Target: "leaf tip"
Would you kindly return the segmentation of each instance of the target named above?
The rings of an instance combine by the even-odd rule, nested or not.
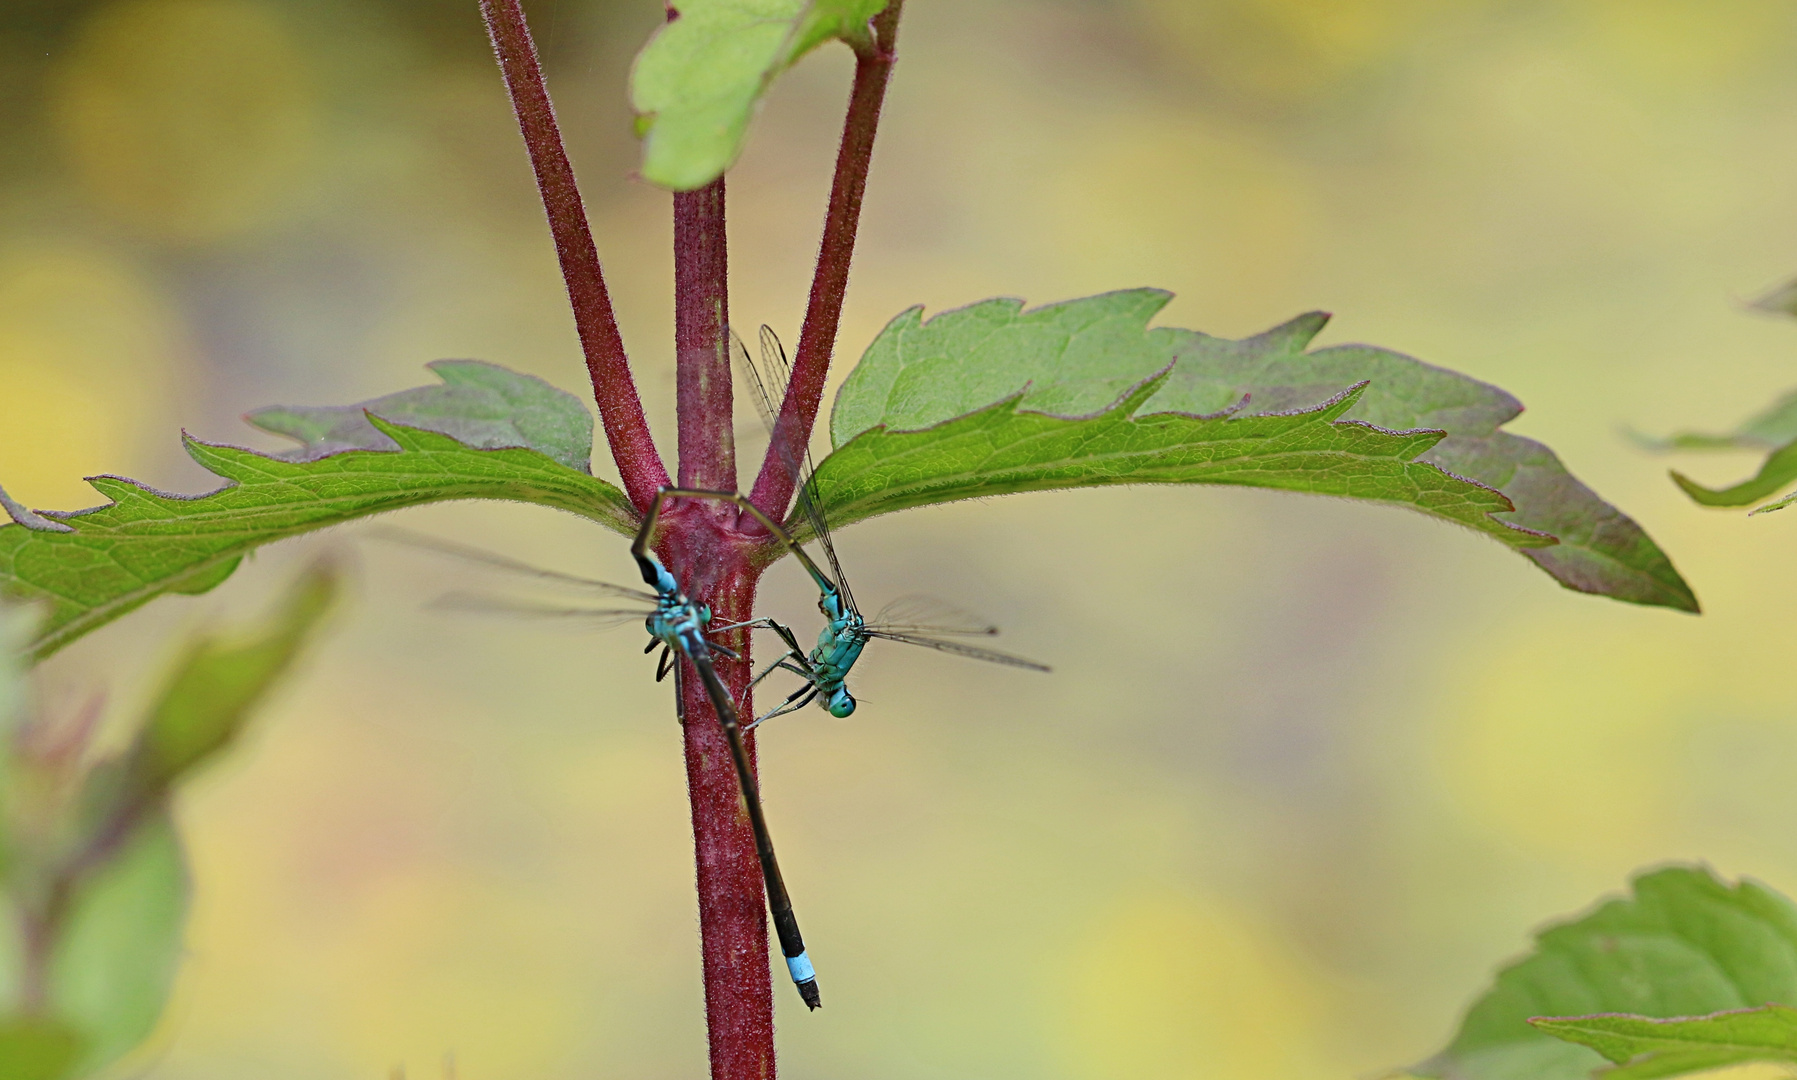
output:
[[[0,506],[15,524],[35,531],[57,533],[72,533],[76,531],[72,526],[51,519],[25,507],[14,500],[0,486]]]
[[[1728,489],[1717,489],[1708,487],[1697,482],[1677,470],[1668,470],[1669,476],[1680,489],[1691,499],[1701,505],[1713,507],[1725,507],[1741,504],[1730,500]]]

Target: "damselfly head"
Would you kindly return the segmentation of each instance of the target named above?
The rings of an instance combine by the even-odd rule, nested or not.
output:
[[[829,696],[826,706],[828,712],[833,716],[839,718],[847,718],[855,711],[857,703],[853,696],[847,691],[846,687],[840,687]]]

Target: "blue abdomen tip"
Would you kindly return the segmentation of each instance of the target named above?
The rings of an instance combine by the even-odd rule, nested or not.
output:
[[[815,979],[815,972],[806,952],[801,952],[798,956],[785,958],[794,983],[804,983]]]

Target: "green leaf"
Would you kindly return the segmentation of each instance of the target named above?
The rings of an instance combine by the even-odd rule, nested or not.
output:
[[[882,513],[919,505],[1032,490],[1145,482],[1239,484],[1350,497],[1411,507],[1485,532],[1516,546],[1552,544],[1552,538],[1523,530],[1492,515],[1513,509],[1501,493],[1414,460],[1444,437],[1440,431],[1391,432],[1340,417],[1353,409],[1368,386],[1363,382],[1308,411],[1237,418],[1169,413],[1137,415],[1144,402],[1161,392],[1168,377],[1164,372],[1128,391],[1113,406],[1091,416],[1070,418],[1019,409],[1022,394],[920,432],[891,432],[882,427],[863,432],[825,460],[817,475],[822,504],[830,520],[844,525]],[[803,535],[802,520],[792,524]]]
[[[56,1021],[29,1017],[0,1018],[0,1080],[62,1080],[70,1075],[81,1055],[84,1041],[78,1031]]]
[[[287,670],[334,599],[340,585],[337,571],[328,563],[318,563],[306,571],[294,585],[281,607],[248,635],[234,640],[203,636],[192,643],[177,664],[127,756],[123,779],[132,799],[161,799],[171,786],[233,740],[276,681]]]
[[[1613,1014],[1532,1019],[1533,1026],[1561,1039],[1591,1047],[1619,1066],[1603,1071],[1604,1080],[1649,1080],[1751,1062],[1781,1062],[1797,1064],[1797,1011],[1782,1005],[1769,1005],[1759,1009],[1722,1012],[1706,1016],[1668,1019]]]
[[[1695,501],[1705,506],[1730,507],[1744,506],[1765,499],[1797,479],[1797,391],[1792,391],[1730,433],[1719,435],[1683,433],[1661,441],[1642,441],[1651,449],[1768,449],[1772,450],[1754,477],[1726,488],[1711,488],[1696,482],[1676,470],[1671,472],[1672,479]],[[1797,317],[1797,279],[1755,300],[1750,307],[1772,313]],[[1797,500],[1797,492],[1753,512],[1760,513],[1782,509]]]
[[[1734,507],[1748,505],[1773,495],[1797,478],[1797,390],[1780,398],[1774,405],[1751,418],[1729,433],[1679,433],[1665,439],[1634,438],[1639,445],[1654,451],[1727,449],[1766,449],[1771,451],[1754,477],[1726,488],[1711,488],[1698,483],[1679,471],[1671,470],[1672,479],[1695,501],[1705,506]],[[1762,509],[1777,509],[1787,504],[1781,503]]]
[[[1138,414],[1177,413],[1209,417],[1234,409],[1230,424],[1270,415],[1313,411],[1363,380],[1371,383],[1340,417],[1392,432],[1439,431],[1446,435],[1421,450],[1416,462],[1503,492],[1515,507],[1498,510],[1507,531],[1455,517],[1507,540],[1568,588],[1695,612],[1697,601],[1668,559],[1639,526],[1572,477],[1547,446],[1499,430],[1522,410],[1514,398],[1493,386],[1388,350],[1355,344],[1305,351],[1329,316],[1309,313],[1255,337],[1234,341],[1174,328],[1148,328],[1148,322],[1171,298],[1163,291],[1139,288],[1025,310],[1020,300],[994,299],[924,319],[920,307],[897,316],[874,341],[838,393],[831,420],[831,438],[840,453],[865,431],[924,432],[1016,396],[1017,411],[1069,416],[1093,416],[1160,371],[1169,373]],[[955,486],[955,498],[1005,493],[970,481]],[[1148,470],[1142,481],[1211,482],[1207,476],[1161,477]],[[1283,481],[1270,485],[1296,490],[1331,490],[1321,477],[1317,489]],[[1255,483],[1250,475],[1238,474],[1220,482]],[[1541,547],[1535,533],[1558,538],[1555,545]],[[1104,483],[1134,482],[1112,472]],[[820,484],[831,466],[820,465]]]
[[[39,658],[161,594],[202,592],[225,580],[245,554],[264,544],[384,511],[448,500],[493,499],[528,502],[569,511],[631,536],[636,513],[619,489],[534,448],[477,449],[435,430],[395,423],[365,411],[369,430],[394,448],[312,452],[354,428],[313,410],[262,411],[256,421],[308,441],[296,459],[186,438],[186,450],[200,464],[229,483],[202,497],[166,494],[125,478],[102,476],[88,481],[112,502],[83,512],[13,513],[16,524],[0,527],[0,596],[43,601],[49,613],[30,649]],[[455,392],[436,387],[406,415],[474,436],[472,424],[498,424],[482,410],[487,397],[457,395],[475,382],[496,394],[491,366],[458,363],[442,373]],[[505,393],[525,402],[512,425],[524,440],[568,456],[573,416],[547,396],[513,381]],[[459,413],[449,406],[458,400],[469,407]]]
[[[1771,496],[1797,478],[1797,439],[1771,453],[1754,477],[1728,488],[1712,489],[1698,483],[1676,470],[1671,471],[1672,479],[1695,501],[1705,506],[1734,507],[1748,505]],[[1786,503],[1780,503],[1763,509],[1778,509]]]
[[[1631,439],[1643,448],[1657,452],[1681,450],[1750,449],[1773,449],[1797,439],[1797,390],[1785,395],[1768,408],[1745,421],[1732,432],[1724,433],[1681,432],[1665,438],[1658,439],[1630,432]]]
[[[125,754],[88,772],[81,799],[69,808],[80,816],[79,843],[46,872],[68,889],[68,913],[53,942],[48,982],[48,1013],[86,1036],[81,1070],[90,1072],[113,1062],[147,1038],[162,1013],[179,961],[188,899],[187,871],[167,809],[175,787],[233,740],[280,676],[287,670],[337,593],[338,574],[328,562],[307,569],[273,612],[236,638],[203,637],[186,649]]]
[[[739,156],[752,115],[771,82],[811,50],[831,39],[841,39],[860,49],[872,46],[869,21],[887,6],[887,0],[683,0],[675,5],[680,15],[657,30],[636,59],[629,83],[639,133],[645,141],[642,175],[651,182],[680,192],[700,188],[720,176]]]
[[[1579,918],[1541,930],[1533,953],[1499,972],[1493,985],[1468,1011],[1453,1042],[1439,1056],[1411,1069],[1417,1076],[1461,1080],[1573,1080],[1586,1076],[1603,1061],[1595,1051],[1559,1040],[1530,1025],[1531,1018],[1624,1013],[1656,1018],[1686,1017],[1797,1000],[1797,904],[1749,879],[1731,887],[1703,867],[1668,867],[1635,878],[1632,897],[1612,900]]]
[[[161,1014],[179,964],[189,889],[184,855],[166,811],[160,809],[133,831],[121,850],[86,880],[75,898],[68,925],[58,941],[52,960],[49,1009],[88,1040],[79,1071],[89,1073],[120,1058],[149,1036]]]
[[[444,385],[413,388],[350,406],[274,406],[253,411],[244,418],[257,427],[298,440],[303,448],[278,456],[304,461],[351,449],[394,451],[399,447],[369,422],[370,412],[394,424],[438,432],[476,449],[531,448],[576,471],[589,473],[594,431],[592,416],[578,398],[535,377],[476,360],[439,360],[425,365],[443,380]]]

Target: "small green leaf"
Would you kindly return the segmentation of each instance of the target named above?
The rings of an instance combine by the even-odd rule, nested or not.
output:
[[[296,459],[187,438],[186,450],[203,466],[229,483],[201,497],[165,494],[128,479],[103,475],[89,480],[112,503],[80,512],[13,513],[16,524],[0,527],[0,596],[42,601],[49,613],[30,649],[39,658],[163,593],[200,593],[226,579],[245,554],[267,543],[393,509],[457,499],[495,499],[528,502],[569,511],[630,536],[635,530],[635,512],[619,489],[535,448],[477,449],[428,426],[449,427],[474,437],[503,438],[508,423],[524,441],[568,457],[579,437],[579,423],[552,390],[488,365],[460,362],[437,369],[449,385],[409,399],[408,414],[428,427],[406,426],[364,411],[368,431],[358,435],[342,414],[323,410],[264,410],[256,422],[308,442]],[[503,423],[474,407],[497,400],[518,403],[519,416]],[[371,433],[393,449],[323,449]]]
[[[1148,328],[1148,322],[1171,298],[1163,291],[1139,288],[1024,310],[1021,300],[993,299],[924,319],[918,307],[896,317],[870,346],[839,391],[831,418],[832,443],[843,450],[860,434],[882,426],[889,432],[925,431],[1018,394],[1017,409],[1066,416],[1088,416],[1111,405],[1129,388],[1172,366],[1156,393],[1142,405],[1142,415],[1170,412],[1204,416],[1235,409],[1235,419],[1314,410],[1359,382],[1371,383],[1341,418],[1394,432],[1436,430],[1446,433],[1415,460],[1504,493],[1514,509],[1497,511],[1512,529],[1506,539],[1533,533],[1557,537],[1555,546],[1516,545],[1566,587],[1634,602],[1697,611],[1696,599],[1664,554],[1638,525],[1571,476],[1547,446],[1499,430],[1522,411],[1515,399],[1495,387],[1391,351],[1357,344],[1305,351],[1329,317],[1310,313],[1252,338],[1234,341],[1174,328]],[[1296,483],[1268,485],[1311,491]]]
[[[134,829],[121,850],[86,880],[75,898],[67,927],[57,944],[51,965],[50,1011],[86,1035],[88,1042],[78,1070],[86,1074],[111,1063],[142,1042],[152,1031],[163,1009],[180,960],[189,889],[184,854],[164,808]]]
[[[1147,482],[1239,484],[1357,498],[1411,507],[1485,532],[1516,546],[1544,546],[1554,541],[1493,517],[1513,508],[1501,493],[1414,460],[1444,437],[1441,431],[1392,432],[1339,418],[1354,408],[1367,387],[1364,382],[1307,411],[1236,418],[1169,413],[1138,415],[1138,410],[1164,388],[1165,372],[1126,392],[1113,406],[1091,416],[1071,418],[1018,409],[1024,394],[918,432],[891,432],[882,427],[863,432],[825,460],[817,475],[822,504],[830,520],[844,525],[883,513],[920,505],[1033,490]],[[802,517],[792,527],[804,536]]]
[[[1768,456],[1754,477],[1726,488],[1710,488],[1675,470],[1671,471],[1672,478],[1693,500],[1704,506],[1733,507],[1748,505],[1770,497],[1797,478],[1797,390],[1784,396],[1772,406],[1743,423],[1734,432],[1717,434],[1685,432],[1660,440],[1635,437],[1637,443],[1652,451],[1731,449],[1753,449],[1770,450]],[[1762,509],[1777,509],[1787,504],[1782,502]]]
[[[176,666],[126,758],[124,782],[132,798],[159,799],[186,774],[233,740],[277,679],[287,670],[338,592],[338,574],[329,563],[320,563],[307,570],[295,584],[282,606],[249,636],[234,640],[203,637],[193,642]]]
[[[1633,881],[1633,897],[1608,901],[1582,917],[1543,929],[1532,954],[1499,972],[1493,985],[1468,1011],[1453,1042],[1437,1056],[1411,1070],[1417,1076],[1455,1080],[1582,1080],[1603,1061],[1595,1051],[1556,1039],[1529,1023],[1533,1018],[1623,1013],[1655,1018],[1687,1017],[1797,1000],[1797,904],[1752,880],[1729,886],[1702,867],[1672,867],[1643,874]]]
[[[1732,432],[1724,433],[1683,432],[1661,439],[1630,433],[1631,440],[1646,449],[1657,452],[1681,450],[1754,449],[1773,449],[1797,439],[1797,390],[1785,395],[1767,409],[1745,421]]]
[[[1738,507],[1757,502],[1774,494],[1797,478],[1797,439],[1771,453],[1754,477],[1728,488],[1714,489],[1701,485],[1674,469],[1670,474],[1674,481],[1695,501],[1702,505],[1721,507]],[[1776,509],[1785,504],[1781,503],[1764,509]]]
[[[653,183],[678,191],[698,189],[720,176],[739,156],[753,112],[770,83],[807,53],[830,39],[841,39],[860,49],[872,45],[868,22],[887,6],[887,0],[683,0],[675,5],[679,16],[658,29],[636,59],[629,84],[639,135],[645,139],[643,177]]]
[[[1605,1080],[1650,1080],[1752,1062],[1781,1062],[1797,1064],[1797,1010],[1776,1004],[1757,1009],[1722,1012],[1706,1016],[1666,1019],[1614,1014],[1534,1019],[1530,1022],[1538,1029],[1563,1040],[1591,1047],[1618,1065],[1601,1073]]]
[[[594,431],[592,417],[580,399],[538,378],[476,360],[438,360],[425,365],[442,379],[444,385],[413,388],[350,406],[273,406],[251,412],[244,418],[257,427],[298,440],[303,448],[279,456],[289,460],[309,461],[348,449],[397,451],[397,444],[374,427],[367,417],[370,413],[394,424],[438,432],[476,449],[531,448],[576,471],[589,474]]]
[[[0,1080],[63,1080],[70,1075],[81,1056],[84,1042],[79,1032],[54,1020],[28,1017],[0,1018]]]

